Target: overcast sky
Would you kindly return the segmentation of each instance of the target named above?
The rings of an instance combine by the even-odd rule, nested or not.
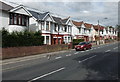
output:
[[[33,0],[5,0],[8,1],[12,1],[10,2],[17,1],[14,3],[22,4],[29,7],[39,9],[37,10],[44,11],[50,11],[48,12],[53,13],[63,17],[63,18],[66,17],[70,16],[72,20],[82,21],[93,24],[97,24],[98,19],[99,20],[101,25],[110,26],[110,25],[115,26],[117,23],[118,25],[118,1],[120,0],[92,0],[90,1],[86,0],[82,1],[84,0],[75,1],[71,0],[73,1],[67,0],[46,0],[46,2],[43,2],[43,0],[34,0],[34,3]],[[20,1],[22,2],[17,2]]]

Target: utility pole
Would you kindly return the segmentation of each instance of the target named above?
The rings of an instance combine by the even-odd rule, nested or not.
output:
[[[99,20],[98,21],[98,43],[100,46],[100,31]]]

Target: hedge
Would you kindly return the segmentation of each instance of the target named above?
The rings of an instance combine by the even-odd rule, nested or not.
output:
[[[73,43],[72,48],[74,48],[74,46],[79,44],[79,43],[84,41],[84,39],[73,39]]]
[[[84,41],[84,39],[73,39],[73,44],[77,44]]]
[[[27,30],[23,32],[14,32],[10,33],[6,30],[3,28],[1,32],[2,32],[2,47],[11,47],[26,46],[38,46],[43,45],[44,38],[45,37],[41,36],[41,32],[40,31],[36,32],[28,32]]]

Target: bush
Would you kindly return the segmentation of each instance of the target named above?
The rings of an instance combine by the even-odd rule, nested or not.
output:
[[[84,41],[84,39],[73,39],[73,44],[77,44]]]
[[[6,30],[4,29],[2,29],[2,47],[11,47],[26,46],[38,46],[43,45],[44,38],[43,37],[42,35],[41,37],[41,32],[39,31],[34,33],[32,32],[28,32],[27,30],[23,32],[14,32],[10,33]]]
[[[73,39],[73,44],[72,48],[74,48],[74,46],[79,44],[79,43],[84,41],[84,39]]]

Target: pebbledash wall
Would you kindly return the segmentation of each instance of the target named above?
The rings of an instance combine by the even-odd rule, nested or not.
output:
[[[50,45],[36,46],[22,47],[16,47],[2,48],[2,58],[0,59],[5,59],[18,57],[27,56],[39,54],[44,53],[53,52],[57,51],[66,50],[68,49],[68,45],[64,44],[59,44],[61,45]]]

